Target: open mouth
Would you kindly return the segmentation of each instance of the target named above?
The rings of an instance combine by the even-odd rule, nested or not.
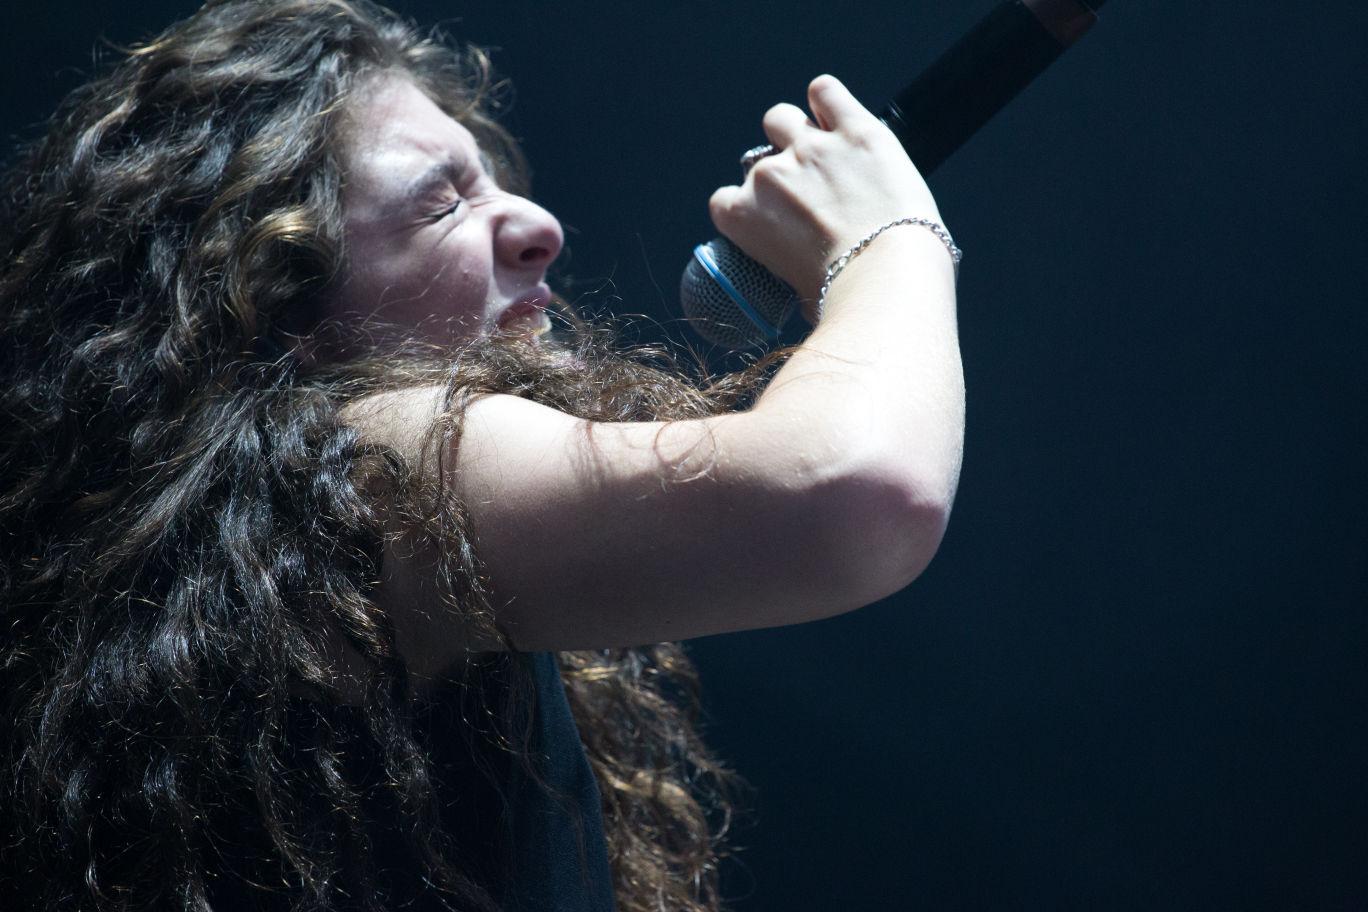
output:
[[[505,309],[499,316],[497,323],[498,332],[535,338],[544,335],[552,329],[552,323],[546,311],[552,300],[551,292],[545,284],[541,284],[531,291],[526,297]]]

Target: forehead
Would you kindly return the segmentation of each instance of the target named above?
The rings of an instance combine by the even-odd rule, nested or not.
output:
[[[347,193],[378,193],[387,195],[404,190],[410,181],[437,164],[465,165],[482,159],[481,150],[470,131],[448,115],[411,81],[399,76],[385,75],[373,78],[359,88],[352,100],[341,138],[341,158],[347,181]]]

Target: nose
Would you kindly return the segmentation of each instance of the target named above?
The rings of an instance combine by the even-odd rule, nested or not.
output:
[[[499,227],[496,243],[496,255],[507,266],[517,269],[544,271],[558,256],[563,246],[564,238],[560,222],[548,211],[525,197],[511,196],[506,214]]]

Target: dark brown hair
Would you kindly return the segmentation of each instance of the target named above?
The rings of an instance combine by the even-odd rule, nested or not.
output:
[[[0,870],[6,902],[38,909],[222,908],[228,880],[255,904],[271,897],[296,909],[389,909],[412,897],[380,863],[367,823],[377,799],[407,819],[411,882],[451,908],[495,909],[496,900],[445,830],[391,621],[367,595],[379,574],[385,499],[441,544],[440,578],[462,623],[500,637],[459,505],[400,454],[363,444],[340,410],[373,392],[442,384],[449,409],[432,432],[445,446],[459,443],[461,404],[480,392],[514,392],[591,419],[693,418],[736,407],[756,390],[766,366],[710,383],[691,381],[659,350],[618,351],[606,332],[570,319],[564,344],[538,348],[496,337],[446,352],[402,342],[345,363],[304,364],[290,353],[287,334],[316,330],[317,300],[345,268],[336,137],[350,92],[374,71],[404,73],[475,134],[508,189],[524,190],[526,170],[516,144],[493,118],[499,98],[486,54],[429,36],[367,0],[214,0],[66,98],[43,136],[8,170],[0,205],[0,725]],[[623,911],[719,909],[716,864],[730,812],[729,774],[698,739],[696,673],[677,644],[558,655],[580,735],[600,785],[617,901]],[[489,711],[494,729],[477,735],[525,760],[526,738],[511,721],[527,695],[523,656],[512,651],[483,657],[457,682]],[[328,702],[296,699],[301,690],[333,695],[328,638],[338,635],[364,657],[369,674],[357,743],[330,722]],[[368,792],[347,760],[364,747],[379,759],[383,796]]]

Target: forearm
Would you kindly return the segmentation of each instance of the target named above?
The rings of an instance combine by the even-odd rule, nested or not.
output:
[[[854,465],[915,487],[920,497],[949,511],[959,477],[964,432],[964,385],[956,325],[955,280],[950,258],[940,240],[922,226],[908,225],[889,229],[847,265],[830,290],[822,320],[757,401],[754,410],[790,429],[795,446],[803,447],[814,463],[826,462],[835,467]]]

